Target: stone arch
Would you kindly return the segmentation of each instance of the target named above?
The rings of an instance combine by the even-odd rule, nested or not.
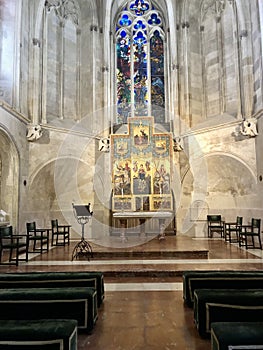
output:
[[[223,193],[226,192],[234,197],[237,196],[253,195],[256,191],[257,179],[256,175],[250,165],[242,159],[233,154],[221,152],[213,152],[195,160],[192,164],[187,167],[184,174],[181,179],[182,189],[188,184],[188,193],[197,189],[206,196],[211,192],[219,192]],[[208,173],[206,175],[207,183],[202,183],[202,186],[198,186],[199,176],[201,180],[205,177],[204,173]],[[199,171],[197,165],[201,160],[204,167],[200,167]]]
[[[257,188],[257,179],[254,169],[245,161],[234,154],[222,152],[211,152],[191,162],[185,166],[185,170],[181,178],[181,197],[178,205],[179,231],[185,233],[193,229],[195,225],[195,220],[201,220],[199,223],[205,222],[205,216],[208,211],[219,210],[222,215],[234,215],[241,215],[246,212],[244,208],[250,207],[254,201]]]
[[[34,34],[34,38],[40,40],[41,40],[42,31],[43,19],[43,9],[45,8],[46,0],[40,0],[39,3],[37,11],[35,25]],[[80,14],[80,8],[77,0],[71,0],[74,4],[76,7],[78,14],[79,16]],[[81,24],[77,25],[80,26],[80,25]]]
[[[206,157],[207,162],[208,174],[208,191],[217,192],[226,192],[234,196],[241,196],[253,194],[256,192],[256,186],[257,182],[256,177],[253,171],[249,165],[241,159],[233,155],[229,154],[213,153]]]
[[[8,132],[0,127],[0,157],[2,166],[0,167],[2,168],[0,180],[0,209],[3,209],[9,216],[10,223],[14,228],[18,228],[19,216],[18,208],[19,206],[19,192],[20,164],[20,158],[18,150],[16,145],[11,135],[8,134]]]
[[[73,157],[67,157],[53,158],[34,171],[30,176],[28,190],[28,194],[27,221],[36,221],[38,225],[42,225],[46,227],[50,227],[50,220],[56,218],[60,221],[62,220],[73,226],[74,232],[80,232],[80,226],[76,224],[72,209],[72,203],[84,203],[88,200],[91,201],[92,183],[93,172],[89,165],[84,161],[72,156]],[[36,198],[35,193],[39,193]]]

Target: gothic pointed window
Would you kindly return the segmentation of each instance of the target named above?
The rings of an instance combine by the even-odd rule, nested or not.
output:
[[[116,26],[116,68],[117,90],[117,124],[123,123],[127,123],[127,118],[131,116],[154,116],[155,122],[160,123],[165,122],[165,86],[164,63],[164,37],[163,22],[161,14],[150,1],[142,1],[136,0],[127,2],[118,14]]]

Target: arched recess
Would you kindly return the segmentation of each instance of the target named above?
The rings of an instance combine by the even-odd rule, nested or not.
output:
[[[34,220],[40,225],[50,228],[50,219],[57,219],[71,225],[74,231],[80,233],[80,226],[74,217],[72,207],[72,203],[84,204],[88,202],[93,202],[92,198],[93,184],[93,168],[89,165],[78,158],[62,157],[50,161],[34,172],[30,178],[29,182],[27,214],[27,220]]]
[[[203,167],[195,168],[194,173],[189,165],[182,179],[182,191],[183,195],[188,195],[193,196],[194,191],[201,193],[207,198],[216,194],[222,194],[227,196],[240,198],[246,196],[255,195],[257,190],[257,181],[256,176],[250,166],[241,159],[233,155],[221,153],[213,153],[203,157],[202,163],[205,164],[205,168]],[[201,160],[197,160],[195,162],[197,163]]]
[[[253,207],[257,190],[257,182],[255,174],[251,167],[241,159],[232,154],[227,154],[220,152],[215,152],[204,156],[185,167],[185,171],[181,178],[181,200],[177,217],[179,222],[179,231],[185,233],[192,229],[197,221],[202,220],[206,220],[204,216],[206,212],[215,210],[224,215],[237,215],[247,208]],[[196,207],[196,203],[201,203],[201,209]]]
[[[257,183],[256,181],[256,177],[249,165],[237,158],[232,156],[227,155],[215,154],[211,154],[206,159],[207,163],[208,175],[208,194],[220,192],[224,194],[230,195],[234,197],[236,196],[240,197],[255,194],[257,189],[256,188]]]
[[[7,133],[6,131],[0,128],[0,160],[1,164],[0,183],[0,209],[4,210],[9,216],[10,222],[13,227],[17,229],[19,217],[18,209],[19,203],[19,154],[15,144],[11,137]]]

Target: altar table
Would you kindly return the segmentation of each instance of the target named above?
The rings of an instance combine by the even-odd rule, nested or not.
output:
[[[127,240],[126,234],[127,222],[130,219],[135,219],[135,218],[139,219],[140,225],[140,235],[141,237],[145,237],[145,223],[147,219],[158,219],[159,221],[159,239],[164,239],[165,237],[165,233],[164,233],[166,225],[165,224],[165,220],[168,219],[172,219],[172,218],[174,214],[173,212],[165,211],[143,211],[133,212],[123,211],[121,212],[117,212],[113,213],[113,217],[117,219],[119,219],[121,227],[121,232],[120,237],[123,241]]]

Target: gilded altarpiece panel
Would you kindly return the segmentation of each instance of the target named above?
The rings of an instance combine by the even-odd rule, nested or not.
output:
[[[135,118],[128,118],[128,133],[111,135],[112,186],[113,186],[113,196],[112,211],[159,211],[163,210],[168,211],[173,209],[171,186],[172,156],[172,137],[170,133],[154,133],[154,121],[152,117],[137,117]]]

